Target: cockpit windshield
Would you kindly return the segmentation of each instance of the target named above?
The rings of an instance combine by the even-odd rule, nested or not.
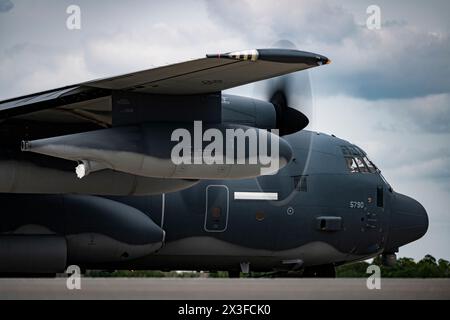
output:
[[[358,147],[353,145],[353,146],[348,145],[346,146],[340,146],[345,159],[347,167],[350,173],[378,173],[381,178],[392,192],[392,188],[390,185],[381,173],[381,172],[367,156],[367,155],[363,150]]]

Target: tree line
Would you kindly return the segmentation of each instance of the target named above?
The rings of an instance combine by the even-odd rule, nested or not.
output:
[[[365,261],[341,266],[336,268],[337,277],[344,278],[350,278],[365,277],[369,276],[366,272],[367,268],[370,264],[380,265],[381,273],[382,278],[450,278],[450,265],[449,261],[442,259],[437,260],[432,255],[427,255],[416,263],[414,259],[405,257],[399,258],[394,266],[390,267],[383,266],[381,262],[381,256],[377,256],[372,263],[369,263]]]
[[[405,257],[399,258],[394,267],[387,267],[382,265],[381,256],[375,257],[371,263],[364,261],[336,267],[336,276],[339,278],[352,278],[369,277],[366,272],[369,265],[374,264],[380,266],[382,278],[450,278],[450,265],[449,261],[442,259],[437,260],[432,255],[427,255],[416,263],[414,259]],[[120,270],[111,272],[107,271],[93,270],[88,270],[85,275],[88,277],[201,277],[224,278],[228,277],[227,271],[209,272],[179,272],[175,271],[167,272],[151,270],[138,270],[134,271],[128,270]],[[281,275],[274,273],[264,273],[252,272],[247,275],[241,274],[241,277],[255,277],[259,278],[268,277],[276,277]],[[292,277],[301,276],[301,274],[291,274]]]

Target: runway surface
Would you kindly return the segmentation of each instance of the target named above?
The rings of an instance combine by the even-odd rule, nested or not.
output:
[[[369,290],[366,285],[366,279],[231,279],[183,278],[81,278],[81,290],[69,290],[66,285],[66,278],[56,278],[54,279],[0,279],[0,299],[175,299],[180,300],[213,299],[259,300],[270,299],[413,299],[450,299],[450,279],[381,279],[381,290]]]

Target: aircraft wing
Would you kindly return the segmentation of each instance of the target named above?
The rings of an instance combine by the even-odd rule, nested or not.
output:
[[[111,124],[108,114],[111,110],[108,100],[113,91],[128,91],[151,94],[176,95],[189,95],[213,93],[254,82],[302,70],[329,63],[329,59],[319,54],[287,49],[257,49],[220,54],[209,54],[204,58],[179,63],[113,77],[92,81],[7,100],[0,102],[0,120],[13,117],[21,116],[43,110],[48,110],[32,116],[33,120],[50,119],[54,121],[77,120],[84,120],[107,126]],[[59,112],[49,112],[48,109],[55,109]]]
[[[295,50],[277,49],[260,49],[220,54],[208,54],[206,58],[198,59],[162,67],[90,82],[84,85],[105,89],[126,90],[131,89],[138,92],[158,94],[200,94],[216,92],[277,76],[313,67],[330,62],[327,58],[320,55]]]

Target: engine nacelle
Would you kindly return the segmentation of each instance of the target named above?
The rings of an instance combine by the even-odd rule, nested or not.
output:
[[[252,98],[233,95],[222,94],[222,122],[228,124],[232,123],[250,126],[263,129],[272,129],[277,128],[277,117],[276,110],[273,104],[269,102]]]
[[[222,95],[222,119],[223,123],[233,123],[245,125],[263,129],[278,129],[281,136],[291,134],[299,131],[305,128],[309,122],[308,118],[301,112],[293,107],[303,107],[297,106],[292,107],[287,105],[286,96],[280,91],[275,93],[270,102],[246,97],[231,95]]]
[[[288,142],[276,134],[258,128],[231,124],[204,124],[195,121],[194,123],[153,123],[135,126],[118,127],[32,141],[22,143],[22,150],[79,162],[76,172],[80,179],[91,172],[110,169],[135,175],[156,178],[181,179],[238,179],[251,178],[266,174],[273,174],[288,163],[292,156],[292,150]]]
[[[58,163],[55,166],[41,165],[48,162],[49,157],[35,155],[40,160],[30,161],[23,161],[10,159],[6,160],[0,158],[0,193],[55,194],[85,194],[111,196],[132,195],[142,196],[145,195],[154,195],[173,192],[188,188],[198,183],[198,180],[149,178],[111,170],[104,170],[97,172],[82,179],[77,179],[73,171],[76,164],[66,160],[55,158],[53,163]]]

